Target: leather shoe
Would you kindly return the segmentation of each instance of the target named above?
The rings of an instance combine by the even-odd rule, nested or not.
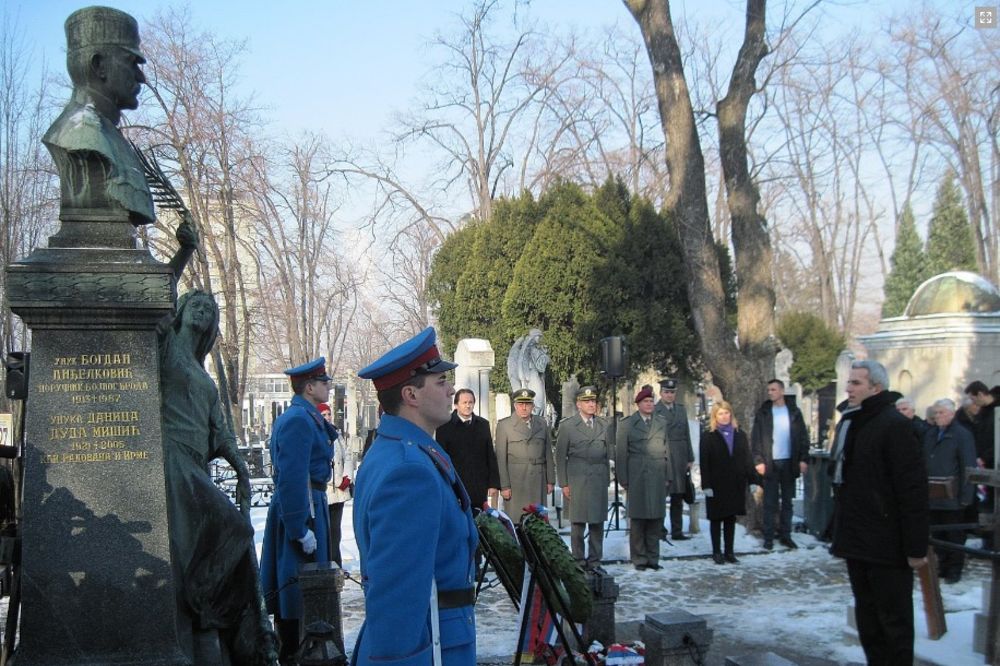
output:
[[[789,537],[785,536],[786,537],[779,537],[779,543],[786,547],[790,549],[797,549],[798,547],[793,540]]]
[[[763,548],[768,551],[772,551],[774,547],[774,544],[772,540],[765,540],[763,544]]]
[[[690,540],[691,537],[682,533],[678,533],[680,534],[675,534],[671,535],[670,539],[677,541]]]
[[[718,553],[713,553],[712,558],[715,564],[720,565],[724,564],[725,562],[724,558],[723,558],[722,554]]]
[[[652,564],[647,564],[645,568],[653,570],[658,570],[662,569],[662,565],[656,564],[650,563]]]
[[[638,571],[643,571],[648,569],[647,565],[637,564],[633,567]]]
[[[734,564],[740,563],[739,561],[735,556],[735,555],[731,553],[724,554],[724,560],[729,563]]]

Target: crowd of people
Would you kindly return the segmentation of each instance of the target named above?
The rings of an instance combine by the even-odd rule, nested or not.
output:
[[[553,429],[535,412],[536,392],[526,387],[512,391],[513,414],[498,421],[492,433],[489,421],[474,413],[477,397],[469,387],[456,390],[445,374],[455,366],[439,355],[431,328],[361,370],[360,377],[373,380],[384,415],[357,472],[354,517],[367,617],[354,650],[358,663],[391,660],[412,663],[473,664],[475,659],[475,580],[484,565],[472,516],[490,506],[502,508],[512,520],[561,494],[564,516],[570,524],[570,551],[582,570],[600,572],[611,482],[615,478],[626,497],[630,561],[637,571],[661,569],[660,541],[692,538],[684,531],[684,505],[694,501],[691,419],[677,398],[678,380],[660,380],[658,401],[650,384],[639,388],[631,415],[614,420],[601,415],[598,388],[584,385],[576,392],[575,410]],[[858,632],[869,663],[911,663],[913,650],[912,572],[927,565],[930,532],[950,543],[965,544],[966,525],[993,499],[966,480],[968,467],[992,467],[994,415],[1000,392],[977,381],[967,386],[961,407],[949,398],[938,399],[920,419],[911,400],[890,390],[886,369],[873,361],[855,361],[829,453],[834,500],[831,554],[845,559],[855,601]],[[329,422],[328,379],[321,359],[288,371],[297,398],[278,422],[271,443],[276,492],[269,511],[262,566],[264,587],[281,639],[281,659],[289,659],[301,633],[301,595],[294,580],[298,565],[315,558],[340,562],[339,524],[354,474],[337,455],[339,433]],[[715,564],[739,564],[734,547],[735,521],[746,512],[750,485],[763,487],[763,549],[794,548],[792,518],[797,478],[808,471],[810,440],[806,419],[781,380],[771,379],[749,430],[741,426],[729,401],[715,400],[699,441],[701,483]],[[938,550],[939,574],[946,583],[960,580],[964,559],[961,550]]]

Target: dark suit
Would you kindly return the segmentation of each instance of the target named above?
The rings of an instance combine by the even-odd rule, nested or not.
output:
[[[500,481],[498,464],[488,421],[473,413],[470,423],[463,422],[456,412],[452,413],[451,420],[437,429],[434,437],[449,455],[470,497],[473,509],[481,509],[487,500],[489,488],[500,489]]]
[[[663,416],[667,422],[667,432],[671,466],[670,477],[674,482],[668,490],[670,497],[670,532],[676,538],[683,533],[683,500],[686,477],[689,467],[695,460],[686,409],[684,405],[678,402],[668,405],[661,400],[657,402],[654,413]]]

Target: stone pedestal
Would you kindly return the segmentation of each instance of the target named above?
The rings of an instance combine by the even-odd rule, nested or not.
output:
[[[190,631],[179,637],[175,586],[170,559],[160,418],[160,380],[156,324],[173,307],[175,288],[171,268],[154,260],[145,249],[37,249],[29,258],[6,267],[11,309],[33,330],[26,421],[24,476],[21,627],[16,666],[72,664],[190,664]]]
[[[707,628],[707,620],[683,610],[676,609],[659,613],[647,614],[640,628],[640,637],[646,646],[645,665],[650,666],[680,666],[695,663],[704,663],[704,659],[710,647],[713,631]]]
[[[299,575],[299,583],[303,598],[303,620],[300,625],[302,629],[315,622],[322,621],[330,625],[334,633],[333,639],[342,654],[346,654],[342,627],[341,594],[344,583],[343,570],[334,562],[304,564],[301,568]]]
[[[594,600],[591,616],[585,625],[583,635],[585,645],[589,645],[595,640],[607,646],[617,642],[615,627],[615,607],[619,594],[619,587],[613,576],[596,572],[588,572],[587,577],[588,584],[593,594]]]

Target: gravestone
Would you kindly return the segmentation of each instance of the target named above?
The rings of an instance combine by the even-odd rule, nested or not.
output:
[[[139,84],[125,75],[102,78],[85,66],[74,73],[74,96],[44,138],[59,171],[62,189],[59,230],[47,244],[6,268],[10,307],[32,330],[31,364],[26,411],[22,559],[22,601],[17,666],[71,664],[189,664],[175,622],[177,602],[170,561],[160,417],[160,379],[156,323],[172,309],[176,292],[175,267],[159,262],[136,244],[136,225],[152,222],[152,200],[136,154],[117,129],[121,108],[133,108]],[[111,66],[137,72],[139,37],[135,19],[114,9],[90,7],[74,13],[66,21],[68,61],[92,62],[87,53],[99,52]]]
[[[495,354],[489,341],[485,339],[466,338],[459,341],[456,347],[454,361],[459,365],[455,370],[455,389],[465,388],[470,389],[474,392],[476,400],[475,412],[487,420],[491,419],[489,395],[490,374],[495,364]]]

